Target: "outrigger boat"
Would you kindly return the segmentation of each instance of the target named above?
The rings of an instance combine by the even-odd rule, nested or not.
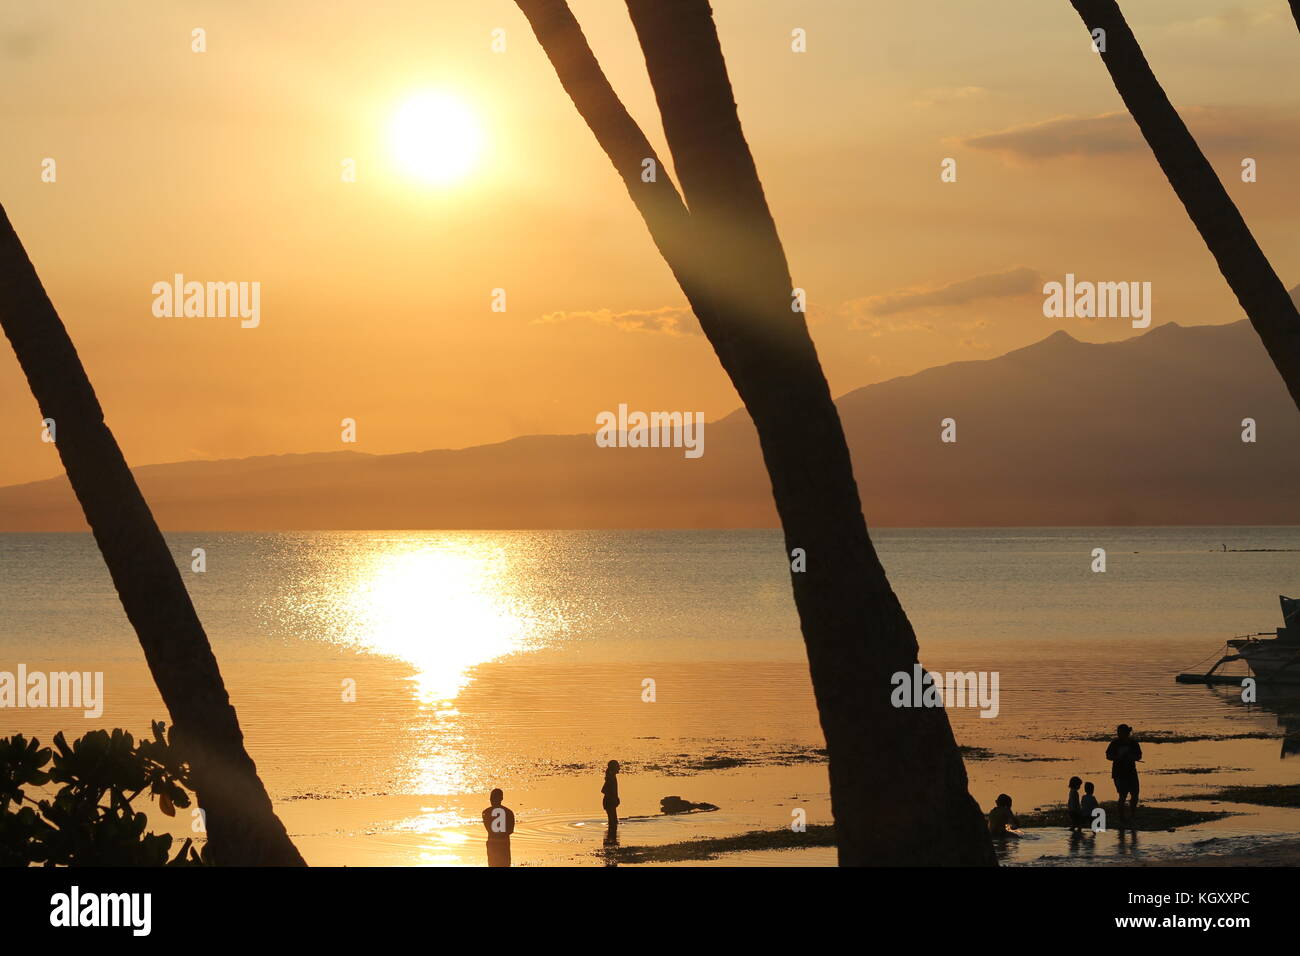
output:
[[[1243,678],[1214,673],[1221,665],[1240,660],[1246,662],[1255,678],[1261,682],[1272,683],[1300,683],[1300,599],[1279,596],[1285,624],[1274,632],[1263,632],[1229,639],[1224,647],[1236,652],[1224,654],[1205,674],[1185,673],[1177,675],[1176,680],[1181,683],[1239,684]]]

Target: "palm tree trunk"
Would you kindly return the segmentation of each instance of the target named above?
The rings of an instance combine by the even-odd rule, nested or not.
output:
[[[1206,244],[1281,375],[1294,401],[1300,408],[1300,313],[1205,156],[1161,87],[1115,0],[1070,0],[1090,32],[1099,28],[1105,31],[1105,50],[1101,55],[1117,89],[1169,181]]]
[[[175,738],[188,757],[214,860],[223,865],[304,865],[276,813],[243,743],[242,733],[207,638],[164,539],[109,428],[77,352],[4,210],[0,207],[0,324],[12,345],[43,415],[54,420],[57,451],[106,563],[128,618],[136,631],[151,672],[172,719]]]
[[[965,770],[943,708],[894,708],[890,702],[894,673],[911,673],[918,654],[916,638],[870,541],[840,420],[801,311],[793,312],[789,268],[738,118],[711,12],[706,0],[628,0],[686,200],[684,204],[643,135],[617,100],[564,0],[517,0],[570,96],[620,175],[755,423],[789,550],[803,548],[808,570],[790,574],[830,761],[831,796],[841,865],[993,865],[995,861],[982,813],[968,792]],[[642,162],[649,157],[657,163],[657,183],[641,181]]]

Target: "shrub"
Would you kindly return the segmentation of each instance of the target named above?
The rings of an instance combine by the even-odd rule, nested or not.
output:
[[[188,782],[189,768],[162,722],[152,722],[153,739],[136,741],[123,729],[91,731],[68,745],[61,731],[53,737],[53,750],[21,735],[0,739],[0,865],[141,866],[208,864],[206,843],[201,854],[187,838],[177,854],[171,857],[172,835],[147,832],[148,816],[132,807],[133,801],[146,791],[167,817],[192,804]],[[51,799],[36,799],[23,788],[42,788],[51,783],[61,785]]]

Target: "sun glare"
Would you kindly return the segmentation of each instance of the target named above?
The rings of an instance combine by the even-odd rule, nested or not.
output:
[[[357,579],[348,601],[360,618],[359,641],[371,651],[409,661],[416,669],[414,690],[418,699],[433,706],[451,707],[474,666],[525,648],[532,630],[531,622],[517,611],[502,576],[503,555],[498,551],[450,541],[442,545],[380,553]]]
[[[453,95],[440,91],[425,91],[410,97],[399,107],[392,120],[390,129],[391,145],[398,164],[409,174],[427,183],[443,185],[457,181],[468,175],[477,163],[483,144],[481,128],[473,111],[465,102]]]

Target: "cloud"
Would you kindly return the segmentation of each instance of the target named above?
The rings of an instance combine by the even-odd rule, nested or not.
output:
[[[630,310],[617,312],[607,309],[580,311],[564,311],[545,314],[536,320],[534,324],[549,324],[571,321],[587,321],[612,327],[622,331],[658,333],[672,335],[701,334],[698,323],[690,309],[685,307],[665,307],[652,310]]]
[[[961,141],[964,146],[1029,159],[1040,159],[1074,155],[1097,155],[1135,150],[1143,145],[1136,125],[1127,112],[1120,111],[1089,117],[1059,117],[1040,122],[1013,127],[997,132],[968,137]]]
[[[857,330],[869,332],[872,337],[880,337],[886,334],[920,331],[933,333],[935,329],[934,323],[913,319],[907,319],[895,321],[887,321],[870,315],[853,314],[850,308],[851,319],[850,328]]]
[[[990,151],[1021,160],[1039,160],[1070,156],[1093,156],[1148,151],[1139,129],[1126,110],[1090,116],[1064,116],[961,139],[960,143],[971,148]],[[1179,111],[1204,151],[1232,150],[1247,155],[1272,149],[1300,149],[1299,110],[1282,111],[1253,107],[1186,107]]]
[[[867,297],[845,303],[845,310],[851,317],[853,327],[872,331],[876,334],[917,329],[934,330],[925,323],[910,319],[900,323],[881,321],[882,317],[917,311],[961,306],[977,301],[1038,293],[1042,276],[1037,270],[1021,266],[1001,272],[980,275],[931,288],[907,289],[885,295]]]
[[[914,106],[925,108],[966,100],[987,94],[986,88],[977,86],[963,86],[961,87],[945,87],[926,90],[921,92],[913,102]]]
[[[1219,14],[1175,21],[1168,26],[1171,31],[1179,33],[1202,33],[1241,32],[1254,27],[1270,24],[1279,17],[1279,12],[1276,8],[1249,10],[1239,6],[1235,6]]]

